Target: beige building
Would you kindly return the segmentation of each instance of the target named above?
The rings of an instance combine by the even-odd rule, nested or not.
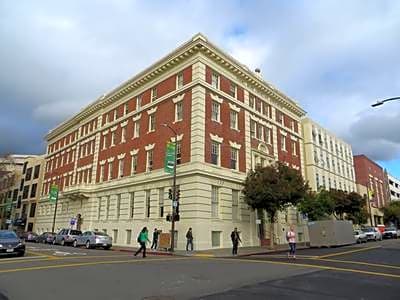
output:
[[[351,146],[343,141],[321,126],[309,118],[304,118],[302,121],[304,144],[304,157],[306,178],[312,190],[317,191],[323,188],[328,190],[332,188],[342,190],[349,192],[356,191],[353,157]]]
[[[169,190],[172,185],[172,176],[164,171],[165,144],[172,141],[177,143],[177,182],[180,192],[179,211],[180,221],[176,223],[176,241],[178,249],[184,249],[186,243],[185,234],[189,227],[193,228],[195,249],[231,247],[230,233],[235,226],[239,229],[244,246],[252,246],[267,242],[271,238],[266,225],[266,218],[255,214],[246,204],[241,193],[242,185],[248,171],[258,165],[266,165],[279,160],[296,169],[304,171],[301,159],[303,147],[300,120],[305,113],[298,104],[262,79],[259,73],[253,72],[211,43],[203,36],[199,34],[173,52],[110,92],[105,94],[70,119],[61,124],[46,136],[47,143],[46,164],[41,196],[37,210],[36,229],[40,232],[51,231],[55,205],[49,201],[49,188],[56,183],[60,189],[55,230],[70,226],[70,220],[78,215],[82,218],[81,230],[93,229],[107,232],[113,239],[115,245],[136,246],[136,235],[146,225],[151,232],[155,227],[169,233],[172,224],[165,219],[171,212],[172,202],[169,198]],[[294,208],[280,215],[275,227],[274,241],[286,244],[285,233],[290,224],[298,224],[298,241],[304,241],[307,237],[304,221]],[[167,123],[176,133],[163,126]]]

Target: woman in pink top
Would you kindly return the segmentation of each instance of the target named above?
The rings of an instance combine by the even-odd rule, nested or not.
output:
[[[287,233],[286,237],[289,244],[290,250],[288,254],[288,258],[293,257],[295,260],[296,256],[296,236],[293,225],[291,225],[289,230]]]

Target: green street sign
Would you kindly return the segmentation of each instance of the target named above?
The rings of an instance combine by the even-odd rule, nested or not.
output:
[[[9,212],[11,211],[12,207],[12,201],[7,202],[9,201],[7,201],[5,204],[6,211]]]
[[[165,164],[164,168],[165,172],[172,174],[173,174],[174,170],[175,160],[175,143],[170,142],[168,143],[167,144],[165,160]]]
[[[50,189],[49,197],[49,201],[55,203],[57,201],[58,195],[58,186],[56,185],[52,185]]]

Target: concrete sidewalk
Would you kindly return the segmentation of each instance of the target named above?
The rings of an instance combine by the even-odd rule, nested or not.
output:
[[[173,252],[162,250],[155,250],[147,249],[146,253],[149,255],[168,255],[196,257],[232,257],[232,248],[217,248],[219,249],[214,249],[194,251],[176,250]],[[288,251],[288,245],[275,245],[275,249],[271,249],[265,246],[245,247],[239,247],[237,256],[239,257],[255,255],[259,255],[271,253],[279,253]],[[117,251],[134,253],[138,248],[136,247],[125,247],[113,246],[111,250]],[[305,249],[309,247],[303,243],[297,245],[297,249]]]

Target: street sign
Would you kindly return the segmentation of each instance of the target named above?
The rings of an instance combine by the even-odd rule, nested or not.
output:
[[[170,142],[168,143],[167,144],[165,160],[165,165],[164,169],[166,173],[168,173],[173,174],[174,170],[175,160],[175,143]]]
[[[52,185],[50,189],[49,195],[49,199],[51,203],[52,201],[54,204],[57,200],[58,196],[58,186],[56,185]]]
[[[173,207],[175,207],[175,209],[178,205],[178,201],[173,201]]]

